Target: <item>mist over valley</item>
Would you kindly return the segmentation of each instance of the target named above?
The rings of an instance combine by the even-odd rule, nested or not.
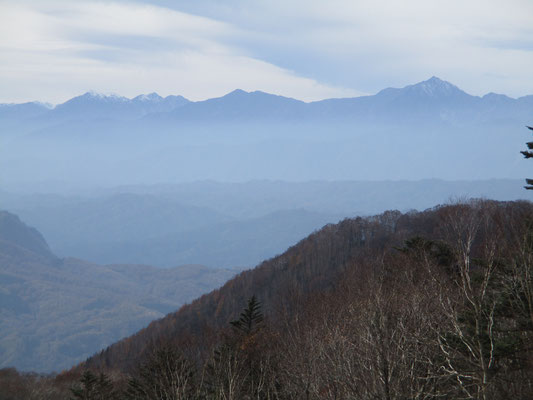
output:
[[[0,400],[209,400],[445,399],[500,400],[533,398],[533,138],[533,58],[531,18],[533,3],[518,0],[477,2],[377,1],[253,1],[81,0],[74,2],[25,0],[0,3]]]

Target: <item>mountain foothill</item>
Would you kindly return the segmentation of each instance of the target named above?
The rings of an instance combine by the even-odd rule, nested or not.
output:
[[[2,323],[0,329],[0,367],[16,367],[22,370],[42,372],[59,371],[68,368],[96,352],[110,343],[133,333],[152,321],[176,309],[181,305],[222,284],[238,271],[228,269],[214,269],[199,265],[186,265],[165,269],[141,265],[99,265],[73,258],[59,258],[52,253],[45,240],[39,232],[23,223],[17,216],[5,211],[0,211],[0,312]]]

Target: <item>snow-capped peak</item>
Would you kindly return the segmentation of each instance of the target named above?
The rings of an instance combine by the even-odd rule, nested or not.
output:
[[[119,102],[130,101],[126,98],[113,93],[109,94],[105,94],[94,91],[89,91],[84,94],[80,96],[79,97],[79,98],[83,98],[91,100],[97,100],[111,102]]]
[[[449,95],[456,91],[460,91],[460,89],[448,82],[442,80],[434,76],[427,80],[414,85],[412,87],[417,89],[425,94],[430,96],[441,95]]]
[[[466,94],[456,86],[450,83],[436,77],[437,76],[433,76],[425,81],[420,82],[413,85],[406,86],[404,89],[405,91],[429,97],[448,97],[459,94]]]
[[[154,92],[151,93],[147,94],[143,94],[139,95],[132,99],[133,101],[150,102],[158,102],[164,99],[156,93]]]
[[[442,94],[443,93],[450,93],[458,88],[450,83],[442,80],[436,77],[437,76],[433,76],[426,81],[418,83],[416,86],[425,93],[429,95],[434,95],[438,93]]]
[[[50,110],[55,108],[55,105],[47,102],[33,101],[32,103],[39,106],[46,108]]]

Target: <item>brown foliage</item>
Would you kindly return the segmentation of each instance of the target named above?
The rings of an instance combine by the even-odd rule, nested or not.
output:
[[[336,225],[329,225],[309,236],[283,254],[239,275],[220,288],[91,358],[77,370],[86,367],[132,373],[153,346],[171,345],[176,347],[197,371],[195,393],[213,398],[302,399],[405,399],[457,398],[486,399],[531,398],[533,383],[533,285],[532,281],[533,239],[533,204],[524,202],[500,203],[489,201],[473,201],[436,208],[419,213],[388,212],[376,217],[345,220]],[[239,313],[253,293],[262,301],[265,318],[262,330],[236,335],[229,324]]]

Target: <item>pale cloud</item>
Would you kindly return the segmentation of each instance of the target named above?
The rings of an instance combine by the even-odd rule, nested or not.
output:
[[[330,0],[326,2],[315,0],[270,1],[268,2],[239,2],[238,6],[246,9],[240,13],[247,16],[246,27],[255,30],[259,42],[263,41],[264,49],[256,52],[257,56],[267,61],[274,60],[281,66],[299,71],[304,69],[310,77],[372,93],[387,85],[400,86],[436,75],[449,80],[471,93],[481,95],[492,90],[515,96],[533,93],[533,23],[533,0],[446,0]],[[235,22],[229,12],[224,19]],[[299,60],[305,60],[304,66]]]
[[[3,4],[0,23],[0,101],[27,101],[35,99],[57,103],[88,90],[117,93],[131,97],[143,92],[158,91],[161,95],[178,94],[196,100],[223,95],[236,88],[247,90],[262,90],[307,100],[313,100],[328,97],[356,95],[356,91],[323,84],[272,64],[246,55],[245,51],[229,44],[231,38],[245,33],[230,24],[177,11],[149,5],[135,4],[88,2],[46,2],[25,2],[9,5]]]
[[[90,89],[133,96],[141,92],[157,91],[161,94],[181,94],[194,100],[221,95],[236,88],[266,91],[306,100],[371,93],[387,86],[402,86],[436,75],[457,85],[470,93],[480,95],[493,91],[518,96],[533,93],[533,38],[533,0],[408,0],[404,1],[386,0],[271,0],[267,2],[250,0],[196,0],[145,0],[137,2],[23,0],[19,2],[0,2],[0,102],[36,99],[57,102]]]

